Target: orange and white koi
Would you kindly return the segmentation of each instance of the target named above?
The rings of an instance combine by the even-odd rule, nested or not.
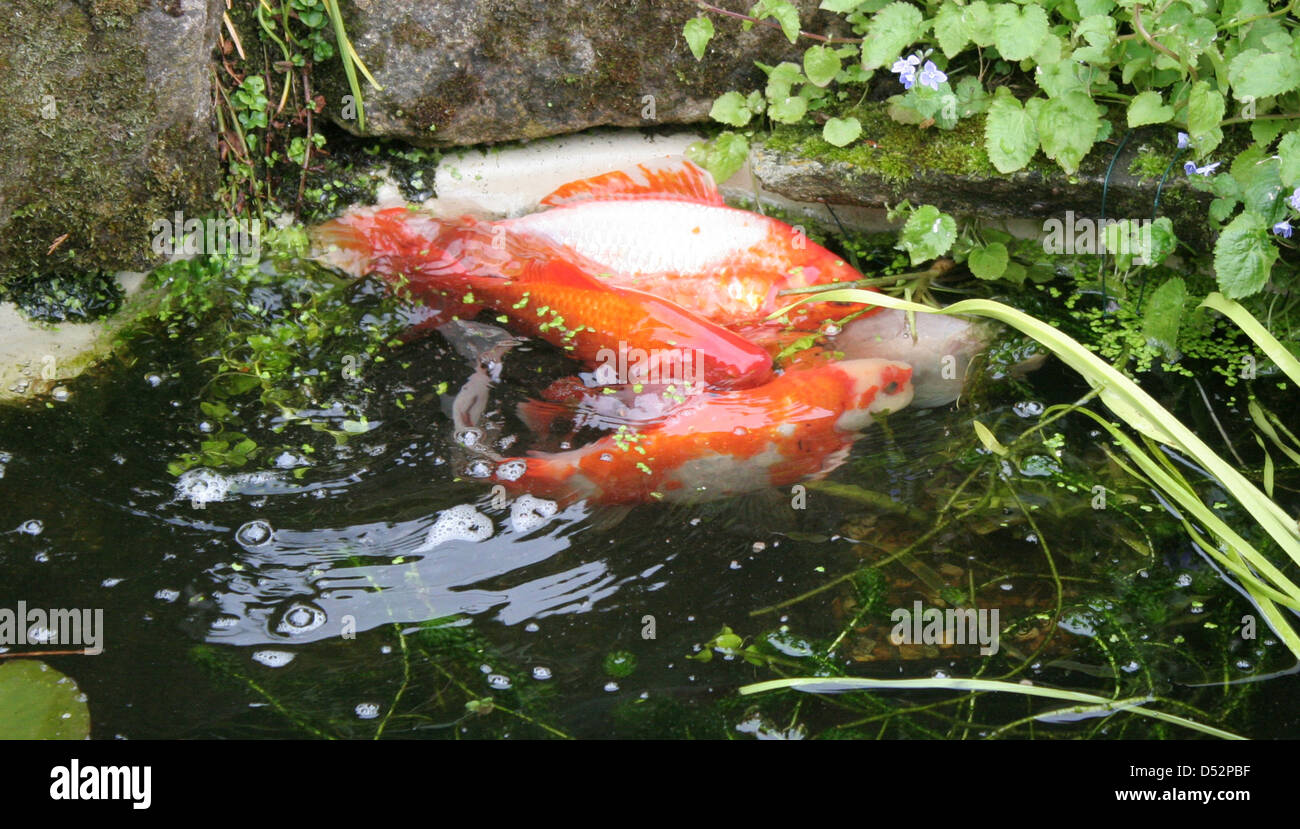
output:
[[[844,462],[859,432],[872,423],[875,414],[900,410],[912,400],[911,369],[905,363],[870,359],[826,364],[814,368],[788,371],[761,387],[699,394],[681,403],[648,429],[622,426],[617,431],[579,449],[502,460],[496,467],[492,478],[510,491],[563,502],[584,501],[606,504],[628,504],[649,501],[692,502],[712,500],[825,475]]]

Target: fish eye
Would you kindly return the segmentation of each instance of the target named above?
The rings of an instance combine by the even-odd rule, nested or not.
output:
[[[890,395],[894,394],[898,391],[898,386],[897,382],[891,382],[885,386],[883,390],[885,394]]]

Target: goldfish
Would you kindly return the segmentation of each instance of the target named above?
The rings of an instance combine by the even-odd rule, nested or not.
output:
[[[771,356],[760,345],[652,293],[603,282],[574,261],[578,257],[546,241],[470,219],[450,223],[400,208],[353,210],[317,230],[317,240],[334,248],[329,261],[358,275],[375,271],[391,281],[404,279],[413,291],[440,308],[426,324],[436,327],[450,318],[472,317],[485,307],[507,317],[518,332],[541,338],[592,365],[620,348],[662,357],[665,374],[719,388],[759,385],[771,377]],[[699,365],[702,377],[685,376],[681,364]],[[641,370],[658,372],[652,360]],[[635,374],[624,381],[637,382]]]
[[[610,504],[709,500],[827,474],[844,462],[854,441],[878,413],[904,408],[912,400],[911,368],[903,362],[867,359],[796,366],[775,375],[769,353],[770,316],[788,303],[781,291],[861,278],[849,264],[781,221],[726,206],[708,174],[688,161],[646,164],[564,185],[541,201],[545,211],[498,221],[440,219],[404,208],[364,208],[351,211],[317,230],[317,240],[331,249],[325,260],[356,274],[377,273],[391,281],[402,280],[435,307],[434,324],[491,309],[507,319],[513,331],[542,338],[591,366],[616,349],[697,354],[704,379],[685,396],[672,383],[643,395],[638,376],[578,385],[572,378],[548,390],[552,411],[520,409],[529,425],[546,424],[560,402],[589,413],[595,426],[616,430],[579,449],[509,458],[494,457],[490,477],[510,491],[561,500]],[[823,321],[867,306],[808,302],[789,313],[783,323],[813,331]],[[464,412],[481,411],[482,377],[464,391]],[[611,383],[621,384],[623,395],[605,400],[592,386],[614,393]],[[638,393],[630,407],[623,402],[631,389]]]
[[[748,329],[752,340],[771,314],[793,303],[781,291],[862,279],[862,275],[842,258],[807,238],[803,230],[767,216],[727,206],[709,173],[689,161],[679,159],[640,164],[628,171],[616,171],[566,184],[540,201],[550,209],[495,223],[499,226],[548,242],[565,251],[609,284],[650,292],[734,330]],[[841,316],[866,306],[810,302],[790,312],[790,326],[811,330],[824,319]]]
[[[582,500],[595,504],[631,504],[654,500],[689,503],[713,500],[826,475],[846,460],[852,445],[877,414],[903,409],[912,399],[911,368],[906,363],[865,358],[791,370],[756,388],[704,392],[683,401],[646,429],[623,425],[616,431],[578,449],[501,459],[491,477],[509,491],[562,502]]]

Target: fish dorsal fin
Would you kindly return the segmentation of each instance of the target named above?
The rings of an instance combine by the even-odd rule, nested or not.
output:
[[[667,159],[640,164],[628,170],[615,171],[565,184],[544,198],[540,203],[550,206],[558,206],[577,202],[642,199],[658,199],[684,201],[716,206],[724,206],[724,202],[710,174],[690,161],[683,159]]]

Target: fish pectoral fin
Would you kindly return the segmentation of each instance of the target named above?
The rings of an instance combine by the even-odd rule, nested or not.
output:
[[[827,455],[823,460],[820,469],[815,473],[809,477],[809,480],[822,480],[835,470],[844,464],[849,458],[852,448],[852,443]]]
[[[541,200],[542,205],[557,206],[585,201],[648,199],[668,199],[715,206],[726,206],[710,174],[691,162],[680,158],[643,163],[627,170],[615,171],[565,184]]]

